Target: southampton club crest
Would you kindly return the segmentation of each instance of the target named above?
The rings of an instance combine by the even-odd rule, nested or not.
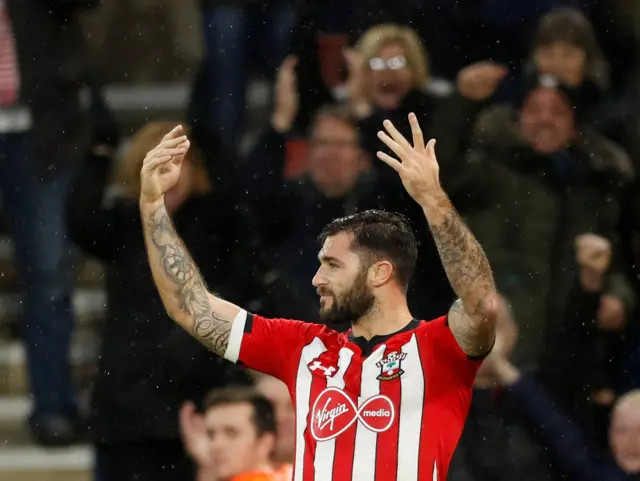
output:
[[[406,353],[397,351],[389,353],[380,361],[375,365],[381,369],[380,373],[377,377],[378,380],[387,381],[399,378],[404,372],[401,367],[401,361],[406,358]]]

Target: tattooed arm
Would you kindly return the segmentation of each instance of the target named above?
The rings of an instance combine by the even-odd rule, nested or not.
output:
[[[227,348],[233,320],[240,313],[240,308],[214,296],[209,292],[199,271],[181,239],[176,232],[165,207],[164,200],[157,202],[140,204],[146,246],[150,265],[154,280],[168,314],[174,320],[214,353],[223,356]]]
[[[497,309],[497,295],[490,266],[481,246],[457,213],[449,199],[441,187],[434,138],[425,144],[423,134],[416,117],[412,112],[409,116],[413,140],[412,146],[389,120],[382,123],[387,132],[379,132],[378,137],[399,157],[400,161],[384,152],[378,152],[377,156],[398,173],[406,190],[423,209],[430,227],[448,278],[459,299],[449,311],[448,322],[451,330],[462,350],[469,356],[480,356],[488,353],[493,344]]]
[[[421,205],[428,221],[446,273],[454,291],[459,298],[452,306],[448,315],[450,329],[463,351],[470,356],[481,356],[487,354],[493,345],[497,307],[497,295],[489,262],[481,246],[454,208],[444,191],[437,189],[432,192]]]

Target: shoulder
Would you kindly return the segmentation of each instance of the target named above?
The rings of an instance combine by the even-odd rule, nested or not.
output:
[[[271,330],[276,330],[282,332],[293,332],[310,337],[328,337],[332,335],[338,336],[338,333],[324,325],[314,323],[295,319],[275,318],[270,318],[257,314],[246,312],[245,318],[239,320],[243,325],[243,329],[245,333],[250,334],[256,329],[263,329],[267,328]]]
[[[430,345],[429,350],[439,356],[445,353],[453,354],[457,357],[462,357],[469,360],[482,360],[480,357],[476,359],[474,356],[467,356],[460,347],[451,328],[450,322],[451,310],[448,314],[428,321],[421,321],[417,330],[417,334],[420,340],[425,343]]]
[[[439,332],[444,328],[448,328],[448,316],[444,315],[430,320],[420,320],[416,331],[419,332],[430,333],[435,332]]]
[[[514,112],[511,106],[504,104],[499,104],[494,106],[488,107],[481,111],[475,122],[472,143],[473,146],[493,147],[495,149],[507,149],[522,146],[524,142],[519,132],[518,126],[514,119]]]
[[[592,128],[583,128],[578,139],[578,148],[582,151],[589,154],[588,158],[594,170],[608,175],[613,180],[621,184],[628,184],[634,179],[636,175],[634,167],[630,157],[620,145],[602,135]]]
[[[413,332],[415,335],[418,342],[422,345],[426,346],[432,344],[447,334],[451,335],[448,325],[447,315],[428,320],[420,320],[418,325]]]

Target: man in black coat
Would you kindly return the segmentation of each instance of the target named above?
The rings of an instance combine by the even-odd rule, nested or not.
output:
[[[79,418],[68,357],[73,325],[71,302],[73,285],[64,217],[64,202],[70,177],[70,169],[84,148],[87,122],[80,101],[81,82],[85,77],[86,62],[82,53],[82,35],[74,19],[78,9],[97,2],[62,0],[5,0],[0,3],[0,42],[2,70],[0,77],[0,187],[5,212],[16,247],[15,252],[21,270],[24,316],[22,326],[27,356],[29,377],[34,403],[29,422],[36,441],[44,445],[67,445],[78,439],[80,428]]]

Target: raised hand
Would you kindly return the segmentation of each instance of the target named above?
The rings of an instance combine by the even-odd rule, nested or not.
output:
[[[190,143],[186,136],[182,134],[182,126],[178,125],[163,137],[161,141],[155,148],[148,152],[143,162],[140,177],[141,186],[140,201],[146,203],[154,203],[163,200],[165,193],[176,185],[180,174],[182,161],[189,148]]]
[[[606,238],[590,233],[577,236],[575,240],[576,261],[579,267],[579,280],[582,288],[590,292],[599,292],[604,288],[607,272],[611,263],[612,255],[611,242]]]
[[[297,57],[290,55],[285,58],[280,66],[277,75],[275,85],[275,98],[273,114],[271,122],[274,129],[279,132],[284,133],[289,131],[298,113],[299,107],[299,96],[296,73]]]
[[[578,235],[575,240],[576,259],[578,264],[581,268],[587,269],[599,275],[604,275],[607,271],[611,263],[612,253],[611,243],[607,238],[590,233]]]
[[[203,416],[196,412],[195,404],[187,402],[180,408],[179,418],[181,435],[186,451],[199,468],[206,468],[210,466],[212,462],[210,447],[210,441],[206,431]]]
[[[355,49],[345,49],[344,54],[347,70],[347,75],[348,99],[349,105],[354,115],[358,118],[363,118],[367,117],[371,114],[372,108],[371,102],[368,99],[365,90],[365,64],[362,55]]]
[[[397,159],[381,151],[377,152],[377,157],[396,171],[399,175],[406,190],[416,202],[423,205],[441,192],[439,177],[439,169],[435,152],[435,140],[431,139],[425,146],[423,134],[415,114],[411,113],[409,117],[412,132],[413,144],[412,146],[389,120],[385,120],[383,124],[387,132],[379,131],[377,136],[397,155]]]
[[[457,76],[457,88],[461,95],[470,100],[479,101],[485,100],[493,95],[502,81],[508,73],[508,67],[489,61],[484,61],[472,64],[462,69]]]

